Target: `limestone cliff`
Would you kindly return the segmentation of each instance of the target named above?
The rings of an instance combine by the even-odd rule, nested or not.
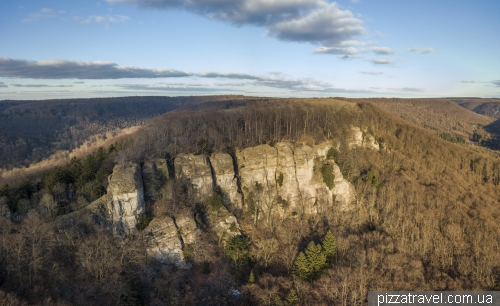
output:
[[[109,183],[107,193],[107,205],[109,218],[113,225],[113,233],[117,236],[125,236],[136,232],[137,216],[145,212],[144,193],[142,174],[139,164],[127,163],[125,164],[119,164],[114,167],[113,172],[108,179]]]
[[[234,170],[233,159],[229,154],[221,153],[217,153],[210,156],[210,161],[215,175],[216,185],[221,187],[221,188],[225,193],[226,197],[224,200],[226,205],[230,206],[231,203],[234,207],[242,208],[242,195],[238,192],[237,177]]]
[[[289,143],[276,143],[273,147],[266,145],[248,148],[237,152],[238,163],[242,189],[245,195],[245,199],[253,200],[262,214],[269,220],[271,214],[277,213],[283,216],[302,214],[313,214],[332,207],[334,204],[339,205],[341,209],[347,209],[354,198],[354,190],[352,185],[344,179],[333,159],[327,160],[327,152],[332,146],[329,142],[313,146],[301,145],[295,146]],[[324,164],[332,164],[335,179],[333,189],[329,188],[323,181],[320,170]]]
[[[372,135],[369,134],[364,132],[358,127],[351,127],[351,135],[350,140],[347,146],[351,149],[356,148],[363,147],[374,150],[380,150],[380,146]]]
[[[203,200],[210,196],[212,192],[213,186],[212,170],[209,164],[209,161],[205,155],[183,154],[179,154],[175,159],[174,163],[176,175],[176,179],[183,180],[187,186],[189,191],[196,200]]]
[[[354,187],[346,180],[329,152],[333,143],[327,142],[315,145],[293,144],[286,142],[278,142],[274,146],[262,145],[239,150],[233,155],[217,153],[210,156],[189,154],[179,154],[174,160],[174,164],[169,166],[175,171],[175,180],[186,185],[188,194],[196,201],[204,202],[214,194],[214,188],[218,186],[222,192],[225,207],[209,207],[206,213],[206,224],[223,245],[231,238],[242,234],[238,221],[231,211],[240,209],[245,213],[250,213],[254,222],[272,222],[281,218],[320,213],[329,209],[348,210],[355,199]],[[164,159],[147,161],[140,167],[136,164],[129,163],[117,165],[110,176],[107,194],[102,200],[107,208],[107,218],[111,223],[115,236],[123,237],[135,233],[138,215],[145,212],[145,197],[152,203],[160,197],[160,187],[173,178]],[[148,253],[159,261],[165,263],[172,263],[182,268],[190,267],[184,260],[183,252],[187,245],[197,242],[201,235],[191,209],[169,212],[152,220],[145,230],[147,234]],[[162,192],[163,199],[154,205],[161,205],[173,195],[165,188]]]

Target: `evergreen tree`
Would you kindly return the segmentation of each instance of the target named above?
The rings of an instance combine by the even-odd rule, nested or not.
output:
[[[323,249],[327,258],[327,264],[331,264],[335,261],[336,257],[336,239],[335,237],[330,230],[326,233],[326,234],[323,239]]]
[[[304,280],[309,279],[311,271],[310,268],[310,264],[306,256],[303,252],[300,252],[295,261],[294,264],[293,270],[295,275]]]
[[[308,245],[305,251],[306,256],[309,263],[310,275],[310,279],[316,279],[321,273],[326,266],[327,258],[325,253],[322,248],[321,244],[316,245],[312,240]]]
[[[85,158],[82,169],[82,173],[79,179],[85,182],[92,180],[93,178],[94,180],[97,171],[96,166],[96,162],[94,156],[91,154]]]
[[[291,305],[297,305],[299,302],[300,301],[296,291],[294,290],[296,289],[291,289],[289,295],[287,297],[287,302]]]
[[[248,256],[249,252],[247,243],[244,237],[240,236],[236,236],[227,242],[225,249],[225,252],[226,256],[233,260],[235,264],[244,263],[248,260]]]
[[[250,285],[255,283],[255,276],[254,278],[253,270],[252,270],[249,277],[248,284],[250,284]]]

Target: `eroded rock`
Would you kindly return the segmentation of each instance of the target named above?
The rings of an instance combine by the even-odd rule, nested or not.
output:
[[[235,174],[234,168],[233,161],[232,157],[228,154],[222,153],[217,153],[210,156],[210,160],[215,174],[216,180],[216,185],[220,186],[227,196],[227,199],[224,199],[227,205],[231,204],[237,208],[242,208],[242,199],[241,195],[238,191],[237,178]]]
[[[107,193],[107,203],[108,213],[113,226],[113,232],[115,236],[126,236],[137,232],[136,228],[138,215],[145,213],[144,190],[141,170],[138,164],[130,163],[119,164],[114,167],[113,172],[108,179],[109,183]]]

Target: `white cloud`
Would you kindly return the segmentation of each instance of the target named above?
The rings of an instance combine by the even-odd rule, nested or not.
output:
[[[48,19],[53,18],[66,13],[65,11],[56,11],[50,8],[44,8],[39,11],[35,13],[32,13],[28,14],[28,17],[21,19],[21,23],[26,23],[38,21],[44,19]]]
[[[266,28],[268,36],[285,41],[303,42],[323,45],[327,47],[347,47],[365,45],[371,45],[372,42],[365,43],[356,41],[355,38],[367,32],[366,31],[361,20],[355,17],[351,11],[340,9],[336,3],[325,0],[241,0],[237,1],[231,0],[106,0],[112,3],[135,3],[143,7],[162,9],[181,9],[213,19],[224,21],[234,25],[252,25]]]
[[[350,11],[344,11],[339,9],[336,3],[330,3],[329,5],[314,11],[307,15],[290,20],[280,22],[270,26],[268,29],[268,34],[281,40],[302,42],[317,43],[327,46],[335,46],[339,44],[343,41],[349,40],[366,32],[361,21],[354,17]]]
[[[366,59],[366,61],[370,62],[376,65],[391,65],[395,62],[393,60],[389,59]]]
[[[313,53],[329,54],[342,55],[353,55],[358,53],[358,49],[351,47],[326,47],[322,46],[313,50]]]
[[[474,83],[477,81],[473,80],[462,80],[459,82],[464,83]]]
[[[395,53],[390,49],[391,48],[386,47],[370,47],[370,50],[374,53],[378,55],[390,55]]]
[[[496,81],[492,81],[491,83],[498,87],[500,87],[500,80],[494,80]]]
[[[103,24],[118,23],[122,23],[128,21],[130,18],[127,16],[120,15],[110,16],[101,16],[91,15],[86,18],[79,16],[77,16],[73,17],[73,20],[77,21],[82,24],[89,24],[94,22],[97,23]]]
[[[360,71],[359,73],[370,75],[382,75],[383,73],[384,72],[370,71]]]
[[[435,52],[433,48],[423,48],[423,49],[416,47],[412,47],[414,48],[407,49],[407,52],[415,53],[420,54],[430,54]]]

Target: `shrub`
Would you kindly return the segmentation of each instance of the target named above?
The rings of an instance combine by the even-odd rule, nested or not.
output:
[[[148,226],[151,221],[151,218],[146,215],[141,213],[137,217],[137,222],[136,227],[139,231],[143,231]]]
[[[277,180],[277,183],[281,188],[283,184],[283,180],[284,178],[283,173],[280,173]]]
[[[332,190],[334,186],[335,174],[334,176],[333,170],[333,166],[329,164],[324,164],[321,169],[321,171],[324,183],[328,186],[330,190]]]
[[[333,147],[332,147],[328,150],[327,155],[327,159],[332,159],[336,160],[338,156],[338,151]]]

